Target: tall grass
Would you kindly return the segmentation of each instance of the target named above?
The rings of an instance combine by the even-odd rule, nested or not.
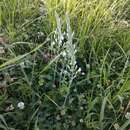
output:
[[[39,0],[19,0],[21,1],[13,0],[0,0],[0,24],[1,34],[3,29],[9,37],[13,39],[22,28],[23,27],[22,25],[30,21],[30,20],[38,15]]]
[[[64,14],[67,12],[69,14],[72,28],[75,30],[75,35],[78,40],[81,51],[84,54],[86,51],[86,47],[90,46],[88,44],[92,45],[98,52],[98,49],[101,53],[101,49],[105,46],[111,46],[115,36],[119,29],[118,26],[118,22],[119,22],[123,19],[125,19],[125,13],[124,9],[126,10],[127,6],[126,5],[128,1],[126,0],[77,0],[45,0],[45,6],[47,9],[47,13],[48,19],[51,25],[52,29],[51,31],[55,28],[56,24],[54,14],[55,10],[64,20]],[[129,43],[128,42],[128,41],[120,41],[123,46]],[[129,34],[125,35],[127,38],[125,39],[129,39],[127,35]]]

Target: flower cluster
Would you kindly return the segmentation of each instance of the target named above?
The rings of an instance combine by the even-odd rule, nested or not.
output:
[[[50,51],[51,49],[52,53],[56,55],[61,54],[61,58],[60,59],[62,66],[60,75],[63,77],[67,77],[72,80],[76,77],[78,73],[82,73],[80,74],[84,75],[84,72],[83,74],[81,68],[77,66],[76,57],[77,50],[77,46],[74,44],[73,43],[74,32],[71,31],[70,22],[69,18],[68,17],[67,15],[66,17],[66,21],[67,27],[66,31],[62,31],[61,20],[57,14],[56,13],[57,26],[56,31],[55,29],[54,34],[51,41],[52,41],[50,47]]]
[[[22,110],[23,109],[25,108],[24,102],[19,102],[17,105],[18,108]]]
[[[68,16],[66,14],[66,22],[67,28],[65,31],[62,27],[62,25],[61,20],[57,14],[56,13],[57,26],[56,30],[55,30],[51,39],[50,49],[52,53],[52,54],[56,55],[60,55],[59,59],[56,65],[56,66],[57,72],[59,72],[60,80],[60,87],[60,91],[65,98],[63,105],[63,107],[66,103],[68,96],[70,92],[71,87],[74,80],[77,76],[78,74],[85,75],[85,74],[82,70],[77,64],[76,56],[77,50],[78,49],[76,44],[74,42],[73,44],[74,36],[74,32],[72,32],[70,25],[70,21]],[[61,66],[59,67],[57,67],[57,66]]]

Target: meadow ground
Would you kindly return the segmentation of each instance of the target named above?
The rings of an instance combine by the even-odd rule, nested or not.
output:
[[[0,129],[3,130],[130,130],[130,57],[130,0],[0,0]]]

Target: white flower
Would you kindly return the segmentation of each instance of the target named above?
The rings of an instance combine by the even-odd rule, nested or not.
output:
[[[80,69],[79,67],[78,72],[81,72],[81,68]]]
[[[77,50],[75,49],[74,53],[77,53]]]
[[[20,109],[24,109],[25,105],[24,106],[24,102],[19,102],[17,105],[18,108]]]
[[[63,51],[62,56],[65,57],[66,57],[66,53],[67,52]]]
[[[127,112],[125,115],[126,120],[127,119],[130,119],[130,112]]]
[[[59,42],[60,46],[62,44],[62,40],[60,38]]]
[[[83,73],[82,71],[82,75],[85,75],[84,71]]]
[[[64,39],[63,34],[61,37],[62,42]]]
[[[55,44],[54,40],[52,43],[52,46],[56,45]]]
[[[76,63],[78,62],[74,61],[74,65],[78,64]]]
[[[78,120],[81,122],[79,123],[83,123],[83,119]]]

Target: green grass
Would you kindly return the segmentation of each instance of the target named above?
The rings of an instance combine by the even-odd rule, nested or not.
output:
[[[5,130],[128,130],[130,127],[130,117],[128,117],[130,112],[130,81],[129,46],[130,40],[129,9],[130,11],[129,0],[48,0],[44,0],[44,2],[40,0],[0,0],[0,129]],[[25,107],[20,109],[18,104],[23,101]]]
[[[102,49],[106,46],[108,47],[112,45],[113,45],[113,41],[118,41],[122,45],[128,46],[130,40],[129,38],[129,34],[127,34],[127,32],[129,33],[129,30],[125,30],[124,26],[122,31],[122,27],[119,24],[122,22],[123,25],[122,19],[125,19],[125,11],[127,11],[126,3],[127,5],[128,1],[126,0],[105,0],[107,1],[101,0],[74,0],[68,0],[63,2],[62,0],[45,0],[45,6],[47,9],[47,13],[48,21],[49,21],[52,28],[49,33],[54,29],[56,25],[54,13],[56,11],[62,17],[64,22],[64,15],[66,11],[70,16],[71,24],[72,29],[75,30],[75,35],[78,41],[78,43],[80,47],[81,55],[82,55],[87,51],[83,48],[86,48],[92,44],[96,52],[96,53],[100,53]],[[115,39],[117,33],[120,33],[118,38],[121,37],[121,38],[125,36],[125,41],[118,39],[120,40]],[[124,11],[124,7],[126,8]]]
[[[9,34],[7,35],[11,38],[10,39],[16,38],[15,37],[19,31],[23,29],[26,24],[32,20],[33,20],[37,17],[38,13],[38,7],[39,5],[38,0],[23,0],[19,1],[15,0],[0,0],[0,19],[1,23],[0,21],[0,26],[4,32],[4,33]]]

